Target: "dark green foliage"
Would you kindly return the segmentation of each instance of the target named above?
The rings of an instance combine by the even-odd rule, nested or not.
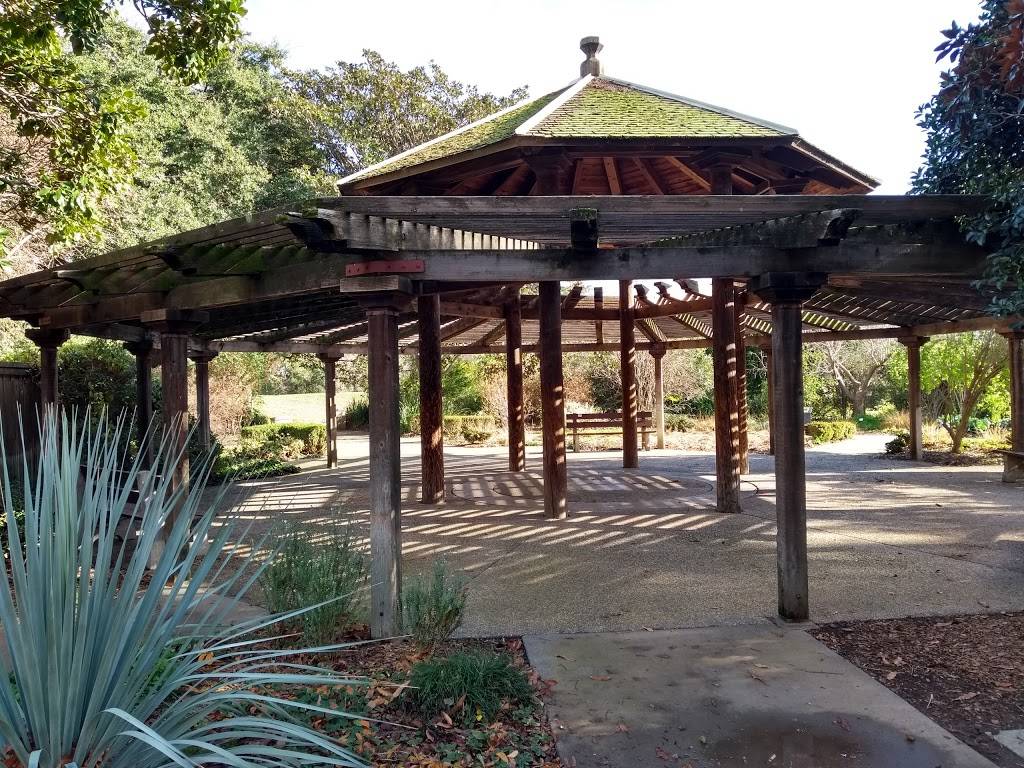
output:
[[[813,442],[818,443],[834,442],[851,438],[856,434],[857,428],[855,422],[842,420],[832,421],[812,421],[805,426],[805,433],[812,438]]]
[[[107,408],[113,420],[123,412],[132,413],[136,406],[136,374],[134,357],[120,343],[98,339],[90,339],[79,342],[63,344],[58,354],[60,396],[65,409],[82,412],[89,407],[97,416],[103,408]]]
[[[300,471],[299,467],[280,458],[270,457],[254,456],[245,451],[225,450],[215,460],[210,477],[210,483],[217,483],[235,480],[255,480],[297,473]]]
[[[1024,310],[1024,16],[1019,0],[982,0],[979,22],[962,27],[954,23],[937,49],[940,59],[948,59],[952,67],[943,73],[939,92],[919,110],[919,123],[928,135],[923,165],[914,178],[914,190],[923,193],[968,193],[989,195],[995,203],[987,213],[968,219],[965,228],[969,239],[995,249],[988,259],[986,279],[990,286],[1005,293],[992,306],[1000,314],[1015,314]]]
[[[419,576],[409,581],[403,591],[404,630],[413,636],[414,641],[422,647],[430,647],[448,638],[461,625],[468,594],[465,578],[460,575],[449,574],[446,562],[440,559],[435,562],[429,577]]]
[[[461,711],[464,721],[469,722],[479,717],[488,722],[493,721],[503,707],[528,704],[533,701],[534,693],[525,675],[507,655],[480,651],[475,653],[463,652],[446,657],[435,657],[416,663],[411,670],[410,681],[415,706],[424,717],[431,718],[461,702]]]
[[[866,413],[862,416],[856,417],[855,422],[858,429],[866,431],[877,431],[882,429],[884,420],[879,414]]]
[[[483,373],[480,362],[463,357],[451,355],[447,355],[442,358],[442,402],[445,417],[478,415],[483,407],[483,398],[480,387],[480,383]],[[403,433],[410,433],[418,431],[419,398],[419,386],[418,371],[415,365],[408,365],[402,373],[400,381],[400,428]]]
[[[327,439],[325,424],[296,422],[269,423],[243,427],[241,431],[242,440],[253,440],[261,442],[284,442],[297,441],[301,443],[299,454],[290,458],[297,458],[301,456],[323,456],[326,449]]]
[[[675,395],[668,395],[665,400],[666,418],[671,414],[686,415],[696,417],[706,417],[714,415],[714,395],[711,391],[694,398],[685,398]],[[616,404],[613,410],[617,410],[621,404]]]
[[[266,370],[259,383],[259,394],[263,395],[312,393],[325,391],[324,365],[312,355],[304,354],[269,354],[267,358]]]
[[[321,527],[297,526],[286,534],[284,543],[260,579],[270,613],[283,613],[331,601],[302,615],[303,638],[308,644],[317,645],[331,642],[339,632],[357,621],[362,588],[367,572],[366,557],[357,545],[357,538],[349,526],[324,531]]]
[[[344,429],[357,430],[367,429],[369,425],[369,404],[367,398],[356,398],[349,402],[344,412],[342,422]]]
[[[443,415],[443,430],[445,438],[456,441],[464,441],[471,444],[484,442],[495,434],[497,427],[494,417],[487,415]],[[418,418],[415,427],[418,432]]]
[[[887,442],[885,446],[886,454],[891,455],[900,455],[907,452],[910,446],[910,434],[906,430],[896,433],[893,439]]]

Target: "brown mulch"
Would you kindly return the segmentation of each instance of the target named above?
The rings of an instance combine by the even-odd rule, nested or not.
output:
[[[1003,730],[1024,728],[1024,613],[1007,613],[848,622],[825,625],[812,632],[815,637],[884,684],[951,733],[1003,768],[1024,768],[1024,760],[998,744],[991,735]]]
[[[541,679],[527,662],[520,637],[486,639],[450,640],[427,652],[406,639],[357,644],[336,653],[301,659],[302,662],[328,667],[354,677],[365,677],[373,681],[370,686],[351,686],[339,691],[326,688],[296,692],[295,697],[313,704],[364,716],[365,719],[315,717],[309,724],[356,752],[373,766],[403,766],[423,768],[489,767],[498,768],[561,768],[544,705],[553,683]],[[407,679],[414,664],[432,656],[446,656],[459,651],[479,651],[506,654],[525,674],[536,694],[533,705],[505,706],[492,723],[465,711],[460,700],[431,719],[422,718],[411,704]],[[337,641],[360,643],[369,637],[365,627],[360,627]]]

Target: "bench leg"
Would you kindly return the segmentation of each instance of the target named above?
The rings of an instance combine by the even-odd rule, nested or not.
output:
[[[577,427],[573,427],[573,452],[579,452],[578,435]]]
[[[642,431],[642,447],[644,451],[650,451],[650,433],[646,429]]]

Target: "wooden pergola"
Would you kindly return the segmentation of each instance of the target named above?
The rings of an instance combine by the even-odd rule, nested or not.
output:
[[[990,328],[1006,334],[1011,349],[1013,449],[1024,450],[1024,387],[1021,338],[1011,320],[986,315],[991,298],[972,285],[982,273],[986,251],[964,241],[955,219],[984,209],[985,200],[958,196],[865,196],[873,182],[780,127],[601,76],[596,41],[584,40],[583,77],[565,90],[516,107],[342,181],[342,196],[308,201],[0,283],[0,314],[32,322],[28,335],[40,346],[42,402],[57,402],[56,350],[71,332],[123,340],[138,358],[139,407],[148,407],[150,357],[159,349],[166,425],[183,446],[187,421],[187,359],[194,358],[201,430],[209,436],[208,361],[220,351],[310,353],[325,363],[329,464],[335,463],[334,365],[343,354],[369,355],[372,633],[387,637],[400,627],[399,354],[418,355],[421,382],[422,502],[444,502],[441,354],[503,353],[507,358],[509,471],[525,470],[522,355],[535,352],[541,360],[544,509],[554,519],[568,514],[562,354],[571,351],[620,350],[624,468],[637,467],[635,355],[645,351],[659,361],[667,349],[710,347],[714,363],[718,512],[736,513],[746,459],[745,346],[760,346],[770,355],[771,423],[777,481],[779,613],[790,620],[808,618],[806,527],[801,359],[804,342],[893,337],[908,346],[913,455],[921,456],[919,347],[932,335]],[[566,136],[558,123],[591,124],[613,111],[606,100],[638,110],[620,134],[644,127],[643,112],[711,125],[714,135],[668,135],[661,123],[643,130],[659,135]],[[583,281],[619,281],[619,296],[583,295]],[[710,295],[697,288],[701,277],[711,279]],[[187,461],[176,479],[187,481]]]

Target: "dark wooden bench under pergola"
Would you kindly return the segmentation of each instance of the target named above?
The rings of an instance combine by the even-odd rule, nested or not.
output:
[[[875,182],[806,142],[790,129],[601,75],[596,42],[588,39],[582,78],[561,91],[527,102],[341,181],[341,196],[303,202],[0,283],[0,314],[32,322],[28,335],[40,346],[42,400],[57,403],[56,350],[70,332],[123,340],[138,358],[140,408],[147,408],[150,356],[159,349],[166,422],[183,442],[187,417],[187,359],[195,358],[201,430],[208,436],[208,361],[221,351],[309,353],[324,361],[327,383],[328,462],[335,464],[334,364],[343,354],[369,355],[372,633],[390,636],[400,625],[399,355],[418,355],[421,388],[422,502],[442,503],[444,491],[440,372],[442,354],[500,353],[507,356],[509,471],[526,468],[522,357],[532,352],[541,358],[544,508],[552,519],[569,515],[562,354],[576,351],[619,350],[622,385],[623,466],[638,466],[635,355],[652,354],[660,390],[660,359],[668,349],[711,347],[714,364],[718,512],[737,513],[746,455],[743,347],[759,346],[769,354],[778,529],[779,613],[790,620],[808,618],[806,523],[801,365],[803,343],[893,337],[908,346],[913,454],[921,455],[919,346],[934,335],[989,328],[1006,334],[1011,349],[1012,446],[1024,451],[1021,337],[1013,321],[985,314],[993,295],[973,287],[984,268],[986,250],[964,241],[955,219],[985,209],[986,201],[965,196],[867,196]],[[618,280],[618,296],[584,295],[582,282]],[[660,406],[654,420],[663,436]]]

